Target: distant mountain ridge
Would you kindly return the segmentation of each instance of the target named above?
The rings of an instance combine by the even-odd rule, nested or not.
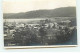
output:
[[[3,16],[4,19],[9,19],[7,18],[11,19],[15,18],[13,19],[17,19],[22,18],[20,19],[25,18],[25,19],[28,18],[46,18],[59,17],[76,17],[76,7],[60,7],[62,8],[58,8],[49,10],[36,10],[23,13],[4,13]]]

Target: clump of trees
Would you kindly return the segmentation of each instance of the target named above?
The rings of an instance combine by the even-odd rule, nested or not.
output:
[[[36,33],[33,33],[32,30],[31,31],[28,27],[27,29],[24,29],[20,31],[18,30],[17,29],[15,33],[14,31],[14,35],[13,38],[14,36],[13,40],[14,38],[14,43],[18,43],[20,45],[30,45],[30,43],[34,43],[37,42],[36,38],[37,40],[36,36],[37,37]]]
[[[34,45],[38,44],[41,45],[39,44],[44,45],[48,44],[48,45],[60,43],[64,43],[69,40],[71,39],[72,35],[71,34],[75,31],[68,29],[70,28],[66,27],[63,29],[59,28],[59,29],[58,28],[56,32],[54,32],[55,28],[49,28],[51,27],[45,28],[44,24],[48,22],[49,24],[51,21],[47,19],[45,21],[41,20],[40,23],[40,28],[41,29],[37,30],[33,28],[29,28],[27,25],[24,29],[23,27],[21,28],[16,29],[16,32],[12,33],[14,34],[13,37],[13,43],[15,43],[17,45],[25,45],[23,46],[30,45]],[[49,34],[48,33],[52,33],[49,35],[51,36],[49,40],[47,35]],[[58,30],[59,30],[59,31],[58,31]]]

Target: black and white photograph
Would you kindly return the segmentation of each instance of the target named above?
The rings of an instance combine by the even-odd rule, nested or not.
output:
[[[27,47],[25,48],[32,47],[52,47],[57,46],[55,47],[60,46],[73,46],[77,45],[77,23],[75,22],[77,22],[76,18],[77,20],[76,13],[76,0],[19,0],[21,1],[17,0],[12,1],[8,0],[3,0],[3,28],[4,34],[3,32],[4,36],[4,47]]]

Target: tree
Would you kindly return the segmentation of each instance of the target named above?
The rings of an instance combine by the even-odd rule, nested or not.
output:
[[[41,43],[44,44],[44,39],[47,33],[44,27],[41,27],[39,30],[39,34],[41,37]]]

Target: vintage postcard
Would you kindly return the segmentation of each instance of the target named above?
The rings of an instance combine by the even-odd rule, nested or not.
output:
[[[73,46],[77,46],[77,27],[76,18],[77,20],[76,15],[76,0],[3,0],[3,18],[4,22],[3,20],[4,36],[4,47],[7,48],[41,48],[46,47],[44,48],[51,47],[58,47]]]

